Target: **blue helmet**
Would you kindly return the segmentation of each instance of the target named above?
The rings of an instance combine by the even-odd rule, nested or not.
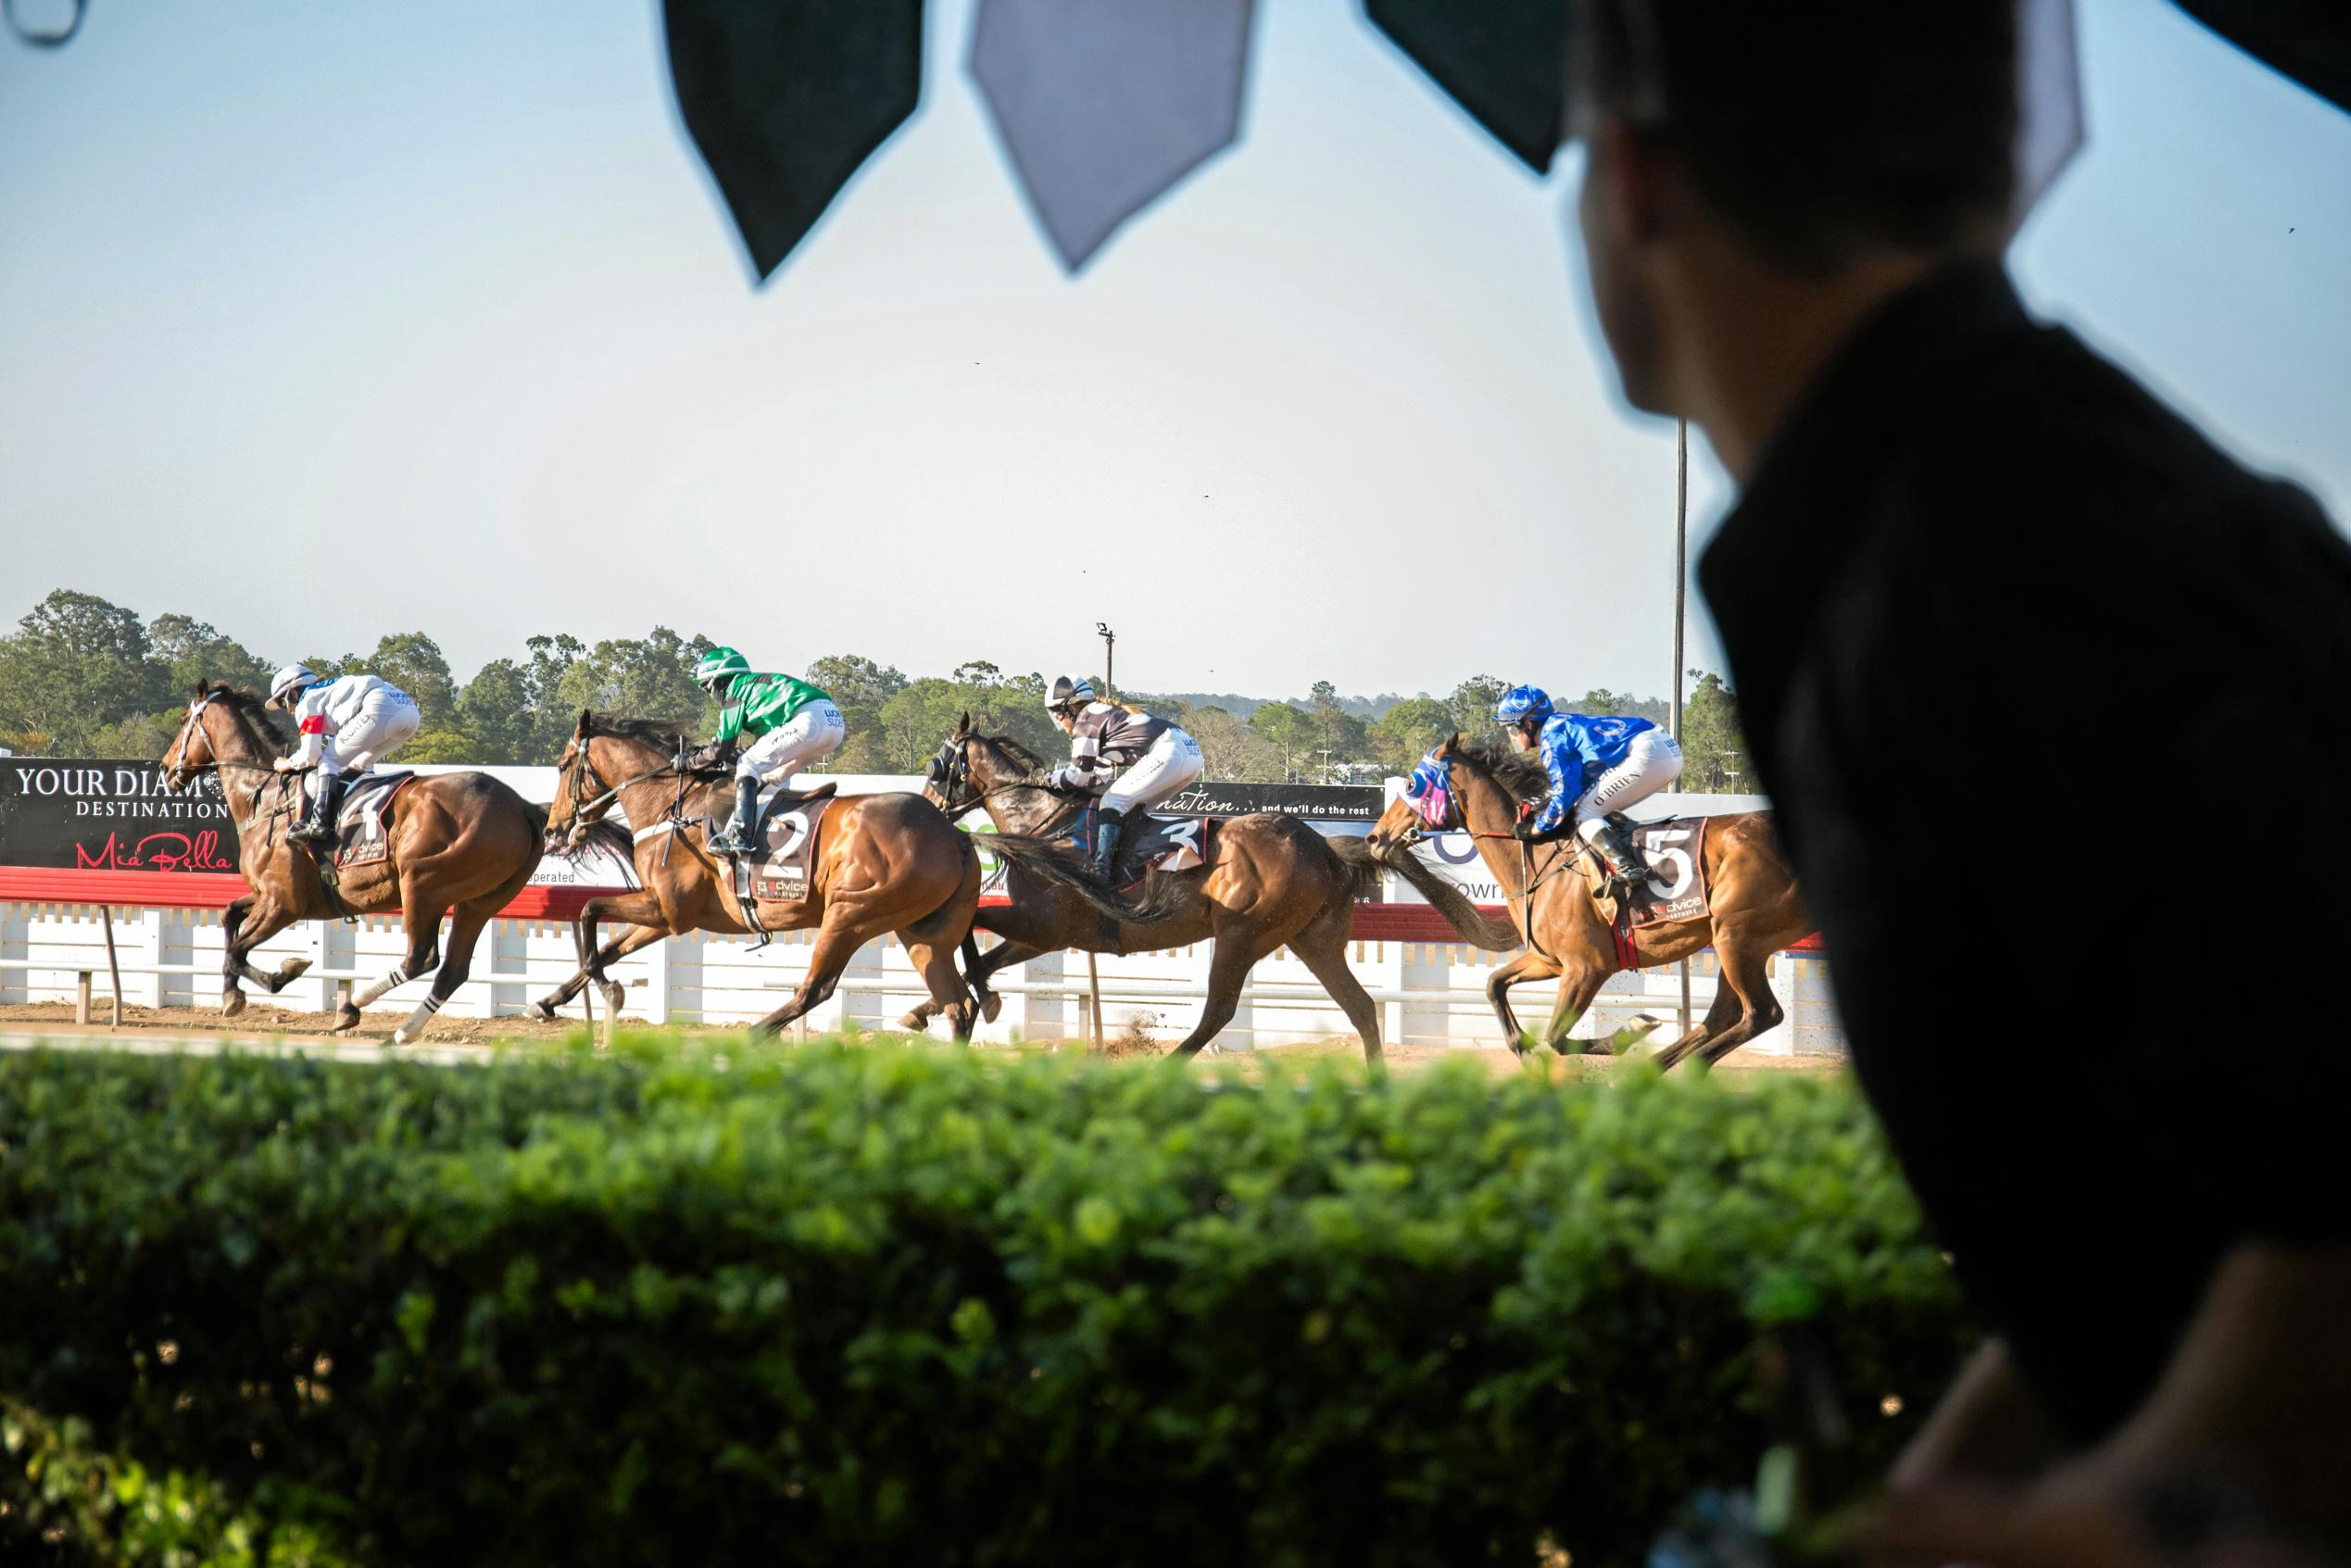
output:
[[[1551,699],[1542,689],[1529,685],[1520,685],[1512,688],[1500,698],[1493,710],[1494,721],[1499,724],[1515,724],[1525,721],[1545,721],[1555,713]]]

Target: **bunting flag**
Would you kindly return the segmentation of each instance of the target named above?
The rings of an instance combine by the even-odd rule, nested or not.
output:
[[[1546,173],[1564,137],[1565,71],[1572,9],[1570,0],[1364,0],[1368,19],[1413,60],[1485,131],[1535,171]]]
[[[733,215],[757,277],[763,282],[784,262],[871,154],[911,116],[920,100],[923,0],[665,0],[664,16],[671,72],[682,118]]]
[[[1069,271],[1078,271],[1123,223],[1236,139],[1238,132],[1254,6],[1247,0],[978,0],[969,68],[1037,220]]]

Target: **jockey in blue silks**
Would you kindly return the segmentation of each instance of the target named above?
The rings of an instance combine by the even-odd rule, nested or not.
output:
[[[1505,728],[1516,750],[1540,752],[1551,782],[1551,794],[1538,811],[1516,823],[1514,832],[1522,841],[1536,842],[1560,835],[1569,825],[1598,851],[1615,884],[1626,888],[1646,880],[1649,872],[1625,833],[1609,821],[1610,815],[1673,784],[1682,769],[1682,753],[1674,737],[1644,718],[1616,715],[1593,716],[1557,712],[1542,689],[1525,685],[1511,688],[1495,706],[1494,721]]]

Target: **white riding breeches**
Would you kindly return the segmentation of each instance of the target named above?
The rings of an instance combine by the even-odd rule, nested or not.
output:
[[[829,700],[815,700],[799,709],[789,720],[759,738],[738,757],[735,777],[781,782],[839,748],[846,737],[845,719],[836,705]]]
[[[417,734],[421,716],[415,701],[404,694],[388,689],[370,695],[358,716],[342,725],[337,734],[323,737],[319,765],[322,774],[365,774],[379,761]]]
[[[1185,731],[1170,727],[1103,793],[1100,803],[1101,811],[1124,813],[1146,809],[1196,782],[1203,770],[1204,760],[1198,742]]]
[[[1589,839],[1604,818],[1675,784],[1684,761],[1679,745],[1666,730],[1653,729],[1635,734],[1621,760],[1599,775],[1575,806],[1572,816],[1578,829]]]

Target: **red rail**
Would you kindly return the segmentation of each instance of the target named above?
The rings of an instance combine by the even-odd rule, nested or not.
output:
[[[0,867],[0,901],[132,905],[170,908],[220,909],[245,894],[245,882],[235,874]],[[1452,944],[1460,939],[1437,910],[1424,904],[1358,904],[1352,932],[1354,940]],[[548,886],[526,888],[502,913],[509,919],[573,921],[588,898],[629,890],[616,887]],[[1817,935],[1792,946],[1788,951],[1815,956],[1822,950]],[[1502,906],[1480,906],[1489,917],[1503,918]]]

